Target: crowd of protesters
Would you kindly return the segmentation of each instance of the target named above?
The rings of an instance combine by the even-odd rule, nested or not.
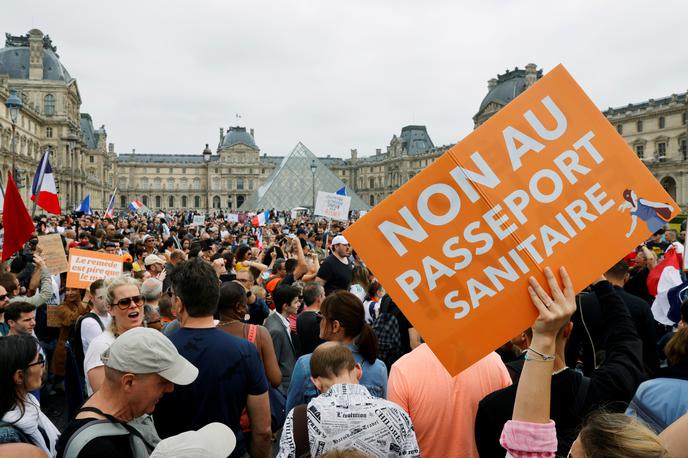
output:
[[[132,213],[113,218],[85,215],[36,217],[36,235],[1,268],[0,281],[0,456],[97,457],[304,457],[409,457],[688,457],[688,300],[681,307],[681,319],[672,326],[656,322],[650,309],[654,298],[646,280],[668,249],[683,255],[684,234],[661,230],[577,295],[564,265],[545,269],[546,285],[531,279],[528,293],[539,315],[532,326],[457,375],[452,377],[342,234],[349,223],[271,212],[267,223],[256,227],[249,218],[230,222],[222,213],[206,217],[203,225],[194,225],[194,212],[160,213],[156,216]],[[37,236],[60,233],[66,257],[71,248],[103,252],[122,258],[123,275],[93,281],[86,289],[67,287],[65,274],[52,276]],[[41,408],[41,400],[64,397],[68,425],[58,429]]]

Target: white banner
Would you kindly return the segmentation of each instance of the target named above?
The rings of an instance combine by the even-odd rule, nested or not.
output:
[[[314,214],[327,217],[335,220],[346,221],[348,220],[348,214],[351,201],[351,197],[339,195],[334,193],[330,193],[319,191],[317,196]]]
[[[234,223],[238,223],[239,221],[239,215],[235,213],[230,213],[226,215],[226,221],[229,222]]]

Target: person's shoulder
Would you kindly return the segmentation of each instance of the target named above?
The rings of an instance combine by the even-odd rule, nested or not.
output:
[[[93,339],[89,346],[89,350],[98,348],[102,347],[104,351],[104,349],[108,347],[114,342],[115,338],[111,331],[106,329],[103,333],[99,334],[96,338]]]

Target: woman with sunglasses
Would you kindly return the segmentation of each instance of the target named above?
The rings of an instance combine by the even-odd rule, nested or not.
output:
[[[138,280],[126,275],[122,275],[107,280],[104,284],[107,289],[107,301],[110,305],[109,312],[113,319],[109,328],[91,342],[84,358],[84,373],[86,377],[87,395],[91,395],[100,388],[104,378],[104,368],[100,356],[114,341],[120,335],[130,329],[142,326],[144,317],[144,300],[140,293]]]
[[[326,341],[335,341],[346,345],[351,349],[355,360],[362,368],[361,385],[365,386],[372,395],[383,398],[387,396],[387,370],[385,364],[377,358],[378,348],[377,338],[372,328],[366,322],[362,303],[355,295],[347,291],[340,290],[332,293],[326,297],[320,307],[320,338]],[[296,362],[288,390],[286,409],[287,413],[297,405],[307,403],[313,398],[320,394],[311,379],[310,368],[310,353],[300,357]]]
[[[29,335],[18,335],[0,338],[0,416],[2,420],[0,424],[0,443],[22,442],[32,444],[40,448],[50,457],[55,456],[55,446],[60,433],[50,420],[42,412],[38,401],[31,392],[40,389],[42,383],[45,361],[44,356],[38,352],[39,346],[37,339]]]

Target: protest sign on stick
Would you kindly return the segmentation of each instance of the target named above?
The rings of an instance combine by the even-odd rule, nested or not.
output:
[[[560,266],[566,266],[577,290],[581,290],[678,213],[678,207],[562,65],[557,67],[369,212],[345,232],[345,236],[452,375],[459,372],[532,325],[537,313],[527,294],[527,280],[532,276],[545,286],[543,271],[547,265],[557,271]]]
[[[68,268],[67,258],[60,234],[55,233],[55,234],[42,235],[38,236],[38,247],[41,251],[41,256],[45,261],[48,269],[52,275],[59,275],[60,273],[67,272]]]
[[[193,225],[198,227],[203,226],[205,226],[205,215],[194,215],[193,218],[192,223]]]
[[[317,196],[314,214],[327,217],[335,220],[344,221],[348,220],[348,213],[352,197],[339,195],[334,193],[330,193],[319,191]]]
[[[123,272],[123,261],[121,256],[73,248],[69,252],[69,264],[67,274],[67,281],[66,286],[72,288],[87,288],[94,281],[98,279],[105,279],[119,275]]]

